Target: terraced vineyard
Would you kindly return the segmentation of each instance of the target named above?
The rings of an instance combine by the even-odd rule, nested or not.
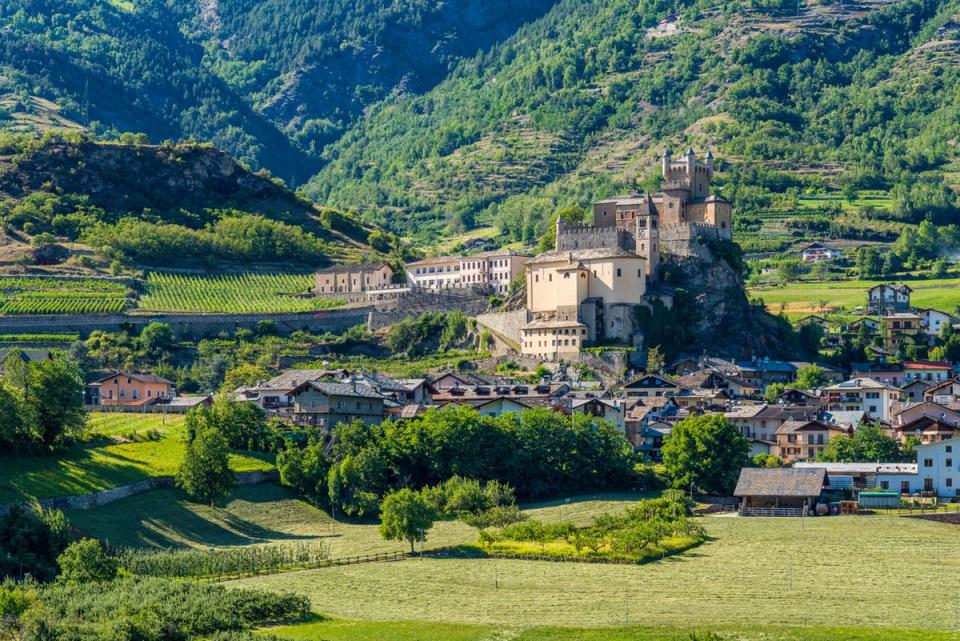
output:
[[[88,314],[104,314],[121,312],[126,308],[128,289],[124,284],[108,280],[41,277],[27,277],[19,278],[0,278],[0,315]]]
[[[161,272],[151,272],[145,281],[145,294],[139,299],[139,310],[158,312],[213,313],[277,313],[310,311],[339,306],[343,301],[321,300],[305,295],[314,284],[311,274],[257,274],[253,273],[209,276],[176,274]]]

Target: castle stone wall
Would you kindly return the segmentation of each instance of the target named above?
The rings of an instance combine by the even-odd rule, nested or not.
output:
[[[601,226],[597,227],[575,223],[567,223],[559,221],[557,227],[556,250],[594,249],[624,246],[630,234],[613,226]]]

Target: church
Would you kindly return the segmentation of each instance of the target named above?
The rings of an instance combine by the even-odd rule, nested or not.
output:
[[[703,240],[732,240],[732,205],[727,199],[709,192],[714,170],[712,153],[708,152],[703,160],[698,159],[692,149],[688,149],[679,161],[675,161],[668,150],[662,157],[662,186],[659,192],[614,197],[594,203],[592,224],[557,221],[555,248],[525,263],[528,321],[520,330],[522,353],[547,360],[574,359],[584,344],[604,340],[631,343],[634,339],[634,307],[651,297],[651,287],[656,285],[661,255],[701,256]]]

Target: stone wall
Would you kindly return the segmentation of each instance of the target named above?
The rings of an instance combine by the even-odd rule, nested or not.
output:
[[[489,292],[470,289],[449,289],[447,290],[417,290],[397,300],[378,303],[369,313],[368,328],[373,331],[390,326],[408,317],[414,317],[427,312],[449,312],[458,310],[467,316],[476,316],[486,311],[489,306]]]
[[[515,343],[519,346],[521,343],[521,335],[520,330],[529,320],[529,314],[525,309],[507,312],[496,312],[481,314],[476,317],[479,325],[489,328],[493,332]]]
[[[613,226],[596,226],[558,221],[557,227],[556,244],[556,250],[569,250],[607,248],[623,246],[630,233],[622,231]]]
[[[28,327],[31,333],[46,333],[77,332],[84,338],[94,331],[118,331],[122,325],[130,324],[138,331],[151,322],[161,322],[169,324],[178,338],[192,339],[215,336],[222,331],[232,332],[238,328],[253,328],[260,320],[273,320],[282,331],[290,332],[302,329],[339,332],[353,326],[367,322],[370,306],[351,308],[299,313],[271,314],[205,314],[107,315],[53,315],[0,317],[0,333],[17,333]]]
[[[154,490],[171,488],[175,486],[174,476],[159,476],[149,478],[127,485],[88,494],[74,495],[49,498],[36,501],[40,506],[46,509],[69,509],[86,510],[109,504],[133,496]],[[239,472],[235,474],[237,485],[250,485],[279,479],[279,473],[275,470],[263,471]],[[0,504],[0,514],[5,514],[12,508],[14,504]]]

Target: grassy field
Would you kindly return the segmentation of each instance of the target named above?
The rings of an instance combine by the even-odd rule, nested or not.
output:
[[[338,619],[331,619],[267,629],[262,632],[295,641],[507,641],[691,641],[691,634],[717,633],[723,641],[903,641],[952,641],[960,638],[957,633],[927,630],[877,629],[778,625],[748,626],[743,625],[664,627],[626,626],[594,629],[550,627],[510,628],[488,625],[449,624],[425,622],[376,622]]]
[[[139,300],[138,308],[143,311],[153,311],[199,313],[277,313],[310,311],[337,306],[343,302],[298,296],[313,287],[313,276],[309,274],[241,274],[208,276],[175,274],[160,272],[152,272],[147,277],[145,284],[145,293]]]
[[[185,451],[182,416],[120,414],[90,415],[92,429],[90,442],[76,445],[58,456],[0,456],[0,503],[94,492],[138,481],[153,476],[170,475],[176,472]],[[231,454],[231,467],[237,471],[272,469],[272,456],[245,452]],[[156,440],[137,441],[135,434],[156,431]]]
[[[804,315],[828,308],[839,311],[851,311],[856,307],[866,305],[866,290],[874,285],[889,281],[850,280],[846,281],[811,283],[791,283],[781,287],[758,287],[749,289],[749,296],[762,298],[770,310],[775,313],[783,311],[790,315]],[[916,307],[928,307],[951,313],[956,305],[960,305],[960,279],[953,278],[936,280],[905,281],[914,291],[910,301]]]
[[[89,535],[108,540],[114,545],[122,547],[201,547],[254,544],[272,542],[322,540],[330,549],[331,557],[341,557],[380,552],[405,551],[405,544],[382,540],[375,522],[333,521],[327,513],[300,500],[286,489],[273,483],[239,487],[225,504],[216,508],[189,502],[182,493],[172,490],[160,490],[135,496],[91,510],[73,511],[69,514],[71,522]],[[570,520],[582,525],[588,524],[593,516],[604,511],[620,511],[638,495],[602,495],[597,497],[581,497],[570,502],[537,503],[526,506],[532,515],[545,521]],[[428,547],[437,547],[470,543],[476,541],[476,532],[459,521],[444,521],[436,524],[429,534]]]
[[[750,519],[710,516],[704,521],[713,539],[688,553],[642,566],[574,564],[484,559],[427,559],[309,571],[239,581],[232,584],[307,593],[315,610],[350,619],[372,621],[423,621],[433,623],[499,626],[507,630],[543,626],[582,628],[631,625],[675,627],[795,625],[906,628],[955,630],[958,622],[960,558],[951,552],[957,531],[954,526],[898,517],[879,516],[805,519]],[[876,638],[860,637],[801,636],[795,638]],[[324,633],[312,638],[338,638]]]

